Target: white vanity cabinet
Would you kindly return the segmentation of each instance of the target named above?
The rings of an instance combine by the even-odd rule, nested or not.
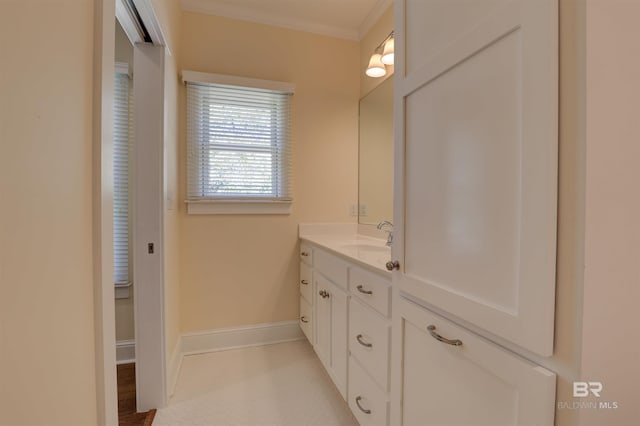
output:
[[[499,0],[451,2],[412,0],[395,1],[396,32],[395,101],[395,239],[393,257],[400,263],[400,270],[394,280],[394,286],[427,303],[541,356],[553,354],[556,247],[558,122],[558,0]]]
[[[391,277],[388,272],[371,266],[363,266],[349,255],[339,256],[324,246],[310,244],[303,240],[301,244],[300,283],[300,298],[301,328],[313,346],[318,357],[361,425],[389,425],[390,386],[391,302]]]
[[[314,332],[315,326],[313,307],[314,298],[313,265],[313,251],[312,247],[303,243],[300,246],[300,275],[299,279],[300,299],[300,308],[299,323],[301,329],[311,344],[314,344],[315,340]]]
[[[349,365],[348,402],[351,409],[361,426],[369,425],[384,426],[389,424],[391,323],[390,319],[391,309],[390,276],[386,273],[374,273],[355,265],[349,268],[349,289],[351,296],[349,303]]]
[[[463,328],[403,298],[399,298],[394,313],[398,332],[394,336],[394,356],[399,357],[393,362],[403,366],[393,378],[394,385],[402,404],[396,404],[393,424],[409,426],[422,425],[469,425],[480,426],[517,425],[530,426],[553,425],[555,402],[555,374],[506,350]]]
[[[347,384],[347,298],[347,293],[327,279],[317,271],[314,275],[316,286],[316,302],[315,307],[316,329],[316,342],[314,346],[317,354],[343,397],[346,398]]]
[[[558,0],[425,1],[421,0],[398,0],[394,2],[396,45],[394,97],[395,126],[394,175],[394,243],[391,256],[398,266],[392,279],[394,287],[391,390],[391,422],[394,426],[465,425],[554,425],[555,374],[498,345],[502,343],[521,354],[553,355],[556,247],[558,122]]]
[[[348,300],[347,285],[348,263],[342,259],[323,250],[303,242],[300,246],[300,327],[314,348],[319,358],[343,397],[346,398],[347,386],[347,369],[348,355],[347,342]]]

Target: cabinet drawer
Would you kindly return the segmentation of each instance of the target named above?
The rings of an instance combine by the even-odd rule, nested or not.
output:
[[[361,426],[385,426],[389,424],[389,404],[386,393],[379,389],[360,364],[356,361],[354,357],[349,356],[349,378],[348,401],[349,406],[354,415]]]
[[[398,302],[399,330],[394,330],[400,342],[400,359],[394,361],[394,373],[401,376],[399,400],[394,400],[394,407],[401,407],[401,413],[394,414],[394,418],[401,418],[405,426],[422,425],[462,424],[485,425],[554,425],[555,374],[506,350],[495,344],[417,305],[403,299]],[[452,345],[458,339],[462,345]],[[451,339],[448,343],[437,339]]]
[[[381,316],[365,306],[356,299],[351,298],[349,304],[349,348],[352,354],[362,365],[385,392],[388,391],[390,334],[390,327],[387,321]]]
[[[300,277],[299,281],[300,293],[302,297],[304,297],[311,305],[313,302],[313,272],[312,268],[303,262],[300,262]]]
[[[300,297],[300,315],[299,320],[300,326],[303,332],[306,336],[310,343],[313,344],[313,324],[312,305],[306,300],[302,297]]]
[[[347,291],[347,279],[348,263],[336,256],[330,254],[324,251],[315,249],[314,254],[315,270],[321,273],[332,282]]]
[[[313,264],[313,251],[312,246],[309,245],[305,243],[301,243],[300,246],[300,253],[299,251],[301,261],[310,266],[314,265]]]
[[[349,288],[351,293],[388,318],[390,315],[390,281],[380,276],[357,267],[353,266],[349,270]]]

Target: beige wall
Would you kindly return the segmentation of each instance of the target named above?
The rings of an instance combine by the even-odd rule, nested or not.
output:
[[[393,4],[388,9],[364,36],[360,42],[360,65],[359,69],[360,83],[360,97],[363,97],[379,84],[392,76],[394,71],[394,66],[386,66],[387,74],[381,78],[373,78],[366,75],[365,71],[368,65],[369,60],[375,49],[388,35],[394,28]]]
[[[636,425],[640,416],[640,387],[637,382],[640,377],[640,326],[638,319],[638,302],[640,298],[640,166],[640,129],[638,122],[640,91],[640,50],[637,20],[640,15],[640,2],[624,0],[586,0],[587,75],[586,132],[586,201],[583,336],[582,379],[601,381],[604,387],[600,401],[617,401],[621,406],[616,410],[580,410],[580,425]]]
[[[0,216],[0,425],[52,425],[77,426],[92,425],[97,423],[92,254],[92,104],[93,16],[92,1],[19,1],[3,1],[0,16],[0,49],[3,63],[0,78]]]
[[[297,85],[293,101],[293,131],[294,201],[292,214],[281,216],[247,215],[186,215],[183,201],[185,197],[185,146],[184,118],[185,90],[181,88],[182,130],[179,189],[181,313],[183,332],[297,319],[298,313],[298,292],[297,225],[301,222],[354,222],[356,217],[349,217],[349,205],[357,203],[357,120],[359,92],[359,43],[296,31],[193,13],[183,13],[180,69],[292,82]]]

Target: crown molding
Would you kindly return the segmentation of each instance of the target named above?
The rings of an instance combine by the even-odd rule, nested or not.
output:
[[[355,41],[359,41],[359,32],[355,29],[338,27],[320,24],[308,20],[285,17],[266,12],[258,12],[250,8],[226,3],[221,3],[215,0],[181,0],[181,7],[183,11],[193,12],[217,16],[262,24],[290,29],[323,35],[337,38]],[[389,3],[393,0],[382,0]]]
[[[358,29],[358,40],[360,40],[366,36],[366,35],[382,16],[393,3],[393,0],[378,0],[377,4],[373,8],[369,13],[362,23]]]

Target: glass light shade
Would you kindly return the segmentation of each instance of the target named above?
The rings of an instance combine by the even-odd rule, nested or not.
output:
[[[393,65],[394,63],[394,38],[392,37],[385,42],[381,59],[382,63],[386,65]]]
[[[375,52],[371,57],[366,72],[367,76],[376,78],[386,76],[386,70],[384,65],[381,60],[381,55]]]

